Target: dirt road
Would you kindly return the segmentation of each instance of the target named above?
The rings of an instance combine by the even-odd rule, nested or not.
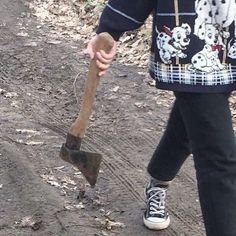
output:
[[[58,158],[59,149],[64,140],[68,128],[76,116],[79,108],[74,93],[73,82],[77,75],[76,93],[80,102],[89,59],[82,53],[84,43],[61,38],[56,40],[49,37],[50,26],[42,25],[31,15],[29,10],[22,0],[1,0],[0,7],[0,138],[0,236],[24,236],[33,235],[104,236],[108,235],[151,236],[202,236],[204,232],[196,189],[195,174],[191,158],[188,160],[171,186],[168,195],[168,209],[171,216],[171,225],[167,230],[160,232],[151,232],[142,226],[142,214],[144,207],[143,188],[147,179],[146,166],[163,130],[171,104],[169,93],[158,91],[143,79],[144,70],[133,67],[126,67],[115,62],[107,76],[101,81],[88,131],[83,143],[83,149],[102,153],[104,158],[96,189],[90,189],[79,172]]]

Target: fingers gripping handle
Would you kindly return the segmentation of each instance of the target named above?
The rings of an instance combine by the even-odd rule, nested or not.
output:
[[[69,130],[69,133],[77,137],[82,138],[83,138],[86,129],[88,124],[89,118],[91,114],[93,102],[95,97],[97,87],[100,79],[98,74],[101,70],[97,67],[96,60],[96,53],[95,55],[95,59],[91,60],[87,77],[85,84],[85,87],[83,99],[81,104],[80,111],[78,117],[74,123],[72,125]],[[99,34],[95,43],[94,49],[94,53],[98,51],[103,50],[107,53],[109,53],[113,47],[114,45],[114,39],[107,33],[102,33],[100,34]]]
[[[100,33],[97,38],[94,49],[95,52],[102,50],[103,50],[107,53],[109,53],[113,47],[114,45],[114,40],[111,35],[105,32],[101,33]]]

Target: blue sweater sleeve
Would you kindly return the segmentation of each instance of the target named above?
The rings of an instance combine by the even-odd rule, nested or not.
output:
[[[122,34],[126,31],[133,30],[138,28],[143,25],[143,24],[154,8],[157,1],[155,0],[109,0],[101,15],[99,25],[96,33],[107,32],[111,34],[115,40],[118,40]]]

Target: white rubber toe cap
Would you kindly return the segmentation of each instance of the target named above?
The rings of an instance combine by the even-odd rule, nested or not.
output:
[[[164,219],[155,217],[148,217],[147,220],[144,216],[143,219],[144,225],[149,229],[156,230],[160,230],[165,229],[169,226],[170,222],[170,220],[169,215],[168,217]]]

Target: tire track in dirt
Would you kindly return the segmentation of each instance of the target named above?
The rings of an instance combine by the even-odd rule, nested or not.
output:
[[[133,182],[128,175],[127,175],[122,171],[122,175],[118,173],[125,169],[129,172],[128,165],[131,169],[136,168],[136,166],[122,157],[125,154],[119,149],[117,149],[113,146],[105,145],[108,143],[102,139],[96,137],[94,140],[94,133],[91,138],[88,134],[84,139],[82,143],[82,148],[84,147],[91,151],[105,154],[102,156],[104,157],[103,162],[109,172],[111,177],[117,182],[123,185],[124,189],[128,189],[133,199],[140,201],[141,199],[143,202],[143,197],[137,191],[134,187],[134,183]],[[39,118],[39,113],[34,113],[35,121],[36,123],[41,125],[53,131],[61,136],[65,138],[67,132],[64,128],[66,124],[64,125],[60,119],[53,113],[49,112],[46,116],[44,114],[44,121],[39,121],[38,116]],[[52,117],[56,120],[62,124],[60,125],[51,123],[53,122]],[[111,149],[114,154],[111,154],[106,151],[112,147]],[[130,199],[130,195],[128,193],[126,199],[125,197],[124,201]],[[116,156],[117,160],[113,161],[113,156]],[[118,161],[118,159],[122,159],[122,161]]]
[[[144,174],[139,173],[137,174],[133,173],[133,169],[139,169],[144,165],[135,158],[135,165],[127,155],[127,151],[133,155],[137,147],[135,143],[131,139],[124,137],[122,139],[116,140],[115,145],[111,138],[102,136],[95,133],[89,133],[89,132],[83,142],[83,146],[92,151],[99,152],[104,154],[104,165],[106,168],[106,172],[114,182],[118,183],[118,186],[122,185],[123,192],[120,188],[117,191],[122,194],[123,198],[122,202],[129,202],[131,198],[139,202],[144,200],[142,195],[139,190],[141,189],[140,184],[145,178]],[[33,115],[35,122],[41,125],[50,129],[55,132],[61,136],[65,137],[66,133],[65,127],[69,125],[64,123],[49,107],[50,106],[46,106],[44,101],[38,100],[37,110],[38,109],[37,115],[36,113],[31,113],[31,117]],[[189,214],[187,218],[184,214],[185,210],[187,211],[189,209],[184,208],[182,214],[176,214],[175,209],[173,211],[171,207],[168,207],[168,209],[175,218],[179,219],[181,226],[190,229],[195,232],[194,224],[196,216]],[[148,147],[147,149],[154,146],[155,142],[152,135],[147,133],[142,133],[142,139],[146,142],[141,145]],[[193,183],[192,178],[187,179],[188,175],[184,174],[182,178],[183,185],[188,187]],[[48,111],[46,115],[44,114],[43,124],[41,119],[39,119],[40,115],[40,107],[47,107]],[[126,153],[122,149],[124,146],[129,147],[128,151],[126,147]],[[137,136],[141,135],[141,134],[136,134]],[[23,91],[22,89],[22,97],[23,95]],[[185,183],[186,181],[190,183]]]
[[[4,67],[4,65],[0,60],[0,76],[1,80],[4,80],[8,78],[9,76],[8,70],[7,69],[5,65]]]
[[[121,202],[127,203],[134,200],[140,204],[140,201],[144,202],[143,194],[139,194],[141,192],[136,190],[141,188],[143,191],[143,186],[140,187],[140,183],[141,181],[140,177],[140,173],[136,175],[132,174],[130,177],[130,169],[137,168],[137,166],[125,159],[125,155],[122,154],[119,149],[112,145],[108,140],[104,140],[96,134],[88,134],[84,140],[82,144],[85,149],[96,152],[102,153],[104,158],[103,163],[106,168],[106,172],[113,181],[118,184],[116,191],[123,196]],[[196,233],[194,226],[193,228],[194,222],[190,220],[186,221],[186,217],[178,214],[173,210],[169,206],[168,209],[170,213],[180,221],[181,227],[174,229],[170,228],[165,231],[165,235],[179,235],[177,234],[182,228],[190,229]],[[54,125],[50,125],[47,123],[47,127],[61,136],[65,137],[65,132],[59,127]],[[118,141],[117,146],[123,146]],[[123,144],[126,140],[121,140]],[[111,154],[108,150],[112,150]],[[135,146],[132,144],[131,148]],[[137,179],[139,181],[133,181]],[[115,160],[113,159],[115,155]],[[122,185],[122,188],[119,187]],[[130,143],[128,139],[127,141]]]
[[[131,170],[139,168],[143,165],[136,160],[134,165],[127,156],[127,151],[126,153],[118,147],[123,147],[128,145],[131,153],[136,147],[134,143],[128,139],[117,140],[115,146],[112,141],[101,136],[96,134],[88,134],[84,140],[83,145],[86,149],[104,154],[104,165],[106,169],[106,174],[120,187],[115,189],[118,193],[122,194],[122,202],[127,202],[131,201],[131,198],[139,202],[144,200],[143,196],[140,192],[140,184],[145,178],[143,174],[134,174]],[[180,228],[175,226],[175,230],[171,231],[171,228],[166,231],[166,235],[179,235],[175,232],[178,232],[184,228],[189,229],[193,232],[198,233],[195,229],[194,225],[196,216],[189,214],[187,218],[184,214],[188,209],[184,207],[182,214],[178,214],[171,206],[167,207],[173,218],[173,216],[179,219]],[[51,117],[56,118],[55,115],[50,117],[49,114],[48,119],[44,120],[45,124],[40,124],[48,128],[57,133],[64,138],[66,133],[65,128],[62,128],[63,124],[59,126],[57,125],[49,125],[52,121]],[[192,180],[186,183],[186,176],[181,177],[184,189],[187,184],[187,187],[192,184]],[[152,138],[149,136],[148,142],[144,145],[151,145]],[[35,117],[35,122],[39,124],[37,117],[38,113]],[[59,123],[59,118],[57,119]],[[139,178],[142,176],[144,178]]]
[[[92,140],[87,138],[88,141],[83,143],[85,147],[92,151],[100,153],[103,153],[103,162],[105,166],[109,172],[114,181],[120,183],[118,184],[122,184],[124,190],[124,194],[127,195],[127,199],[122,200],[126,200],[130,199],[130,195],[136,200],[138,201],[143,200],[138,191],[136,190],[134,182],[131,180],[130,176],[125,173],[125,170],[128,170],[127,165],[126,166],[124,162],[120,161],[120,156],[119,154],[115,154],[115,161],[113,158],[114,156],[107,153],[107,149],[104,142],[102,140],[96,139],[96,144],[92,138]],[[126,172],[129,173],[128,171]],[[122,194],[123,196],[123,191]]]
[[[110,168],[111,177],[116,176],[120,182],[126,189],[127,184],[133,188],[127,188],[133,196],[134,189],[137,195],[136,200],[144,200],[141,194],[135,189],[140,189],[140,182],[145,179],[145,175],[141,173],[135,174],[128,168],[136,168],[142,166],[142,163],[139,163],[136,158],[135,163],[137,165],[130,164],[130,161],[126,159],[126,155],[122,155],[122,151],[118,147],[123,147],[125,143],[129,143],[130,149],[135,151],[135,144],[131,142],[128,139],[124,138],[122,140],[118,140],[115,145],[110,141],[108,141],[112,139],[105,139],[99,135],[93,134],[93,139],[90,138],[89,143],[92,143],[91,147],[94,151],[98,151],[101,153],[107,153],[103,156],[106,157],[105,162],[105,163],[106,167]],[[179,220],[184,227],[190,229],[196,233],[198,233],[194,225],[196,224],[196,212],[189,212],[189,205],[182,205],[182,212],[177,211],[177,209],[172,209],[172,206],[167,206],[168,211]],[[180,175],[183,181],[179,180],[181,182],[182,188],[188,188],[193,185],[194,182],[190,179],[185,179],[186,173],[184,176]],[[108,149],[112,150],[112,153],[109,153]],[[129,173],[129,176],[126,175],[126,172]],[[189,214],[186,217],[186,212]],[[106,163],[109,162],[109,165]],[[97,146],[97,148],[93,148]],[[148,134],[145,135],[148,136]]]
[[[141,173],[135,174],[130,170],[139,168],[144,165],[136,160],[134,165],[127,156],[127,151],[126,153],[121,149],[116,147],[123,147],[128,145],[130,149],[130,153],[132,153],[132,150],[136,150],[136,145],[131,140],[124,137],[123,139],[116,140],[115,145],[111,138],[106,138],[96,133],[88,133],[84,139],[82,145],[87,149],[91,151],[102,153],[104,157],[103,162],[106,169],[111,179],[123,187],[124,191],[117,191],[122,194],[124,202],[132,200],[129,198],[131,197],[138,202],[144,201],[143,195],[137,189],[141,189],[140,184],[145,178],[144,174],[141,179],[140,177]],[[182,209],[182,213],[180,214],[176,213],[176,209],[172,209],[171,207],[167,207],[170,213],[175,217],[181,222],[182,227],[189,228],[196,233],[198,233],[194,227],[196,215],[193,213],[189,213],[188,205]],[[66,133],[65,129],[62,128],[57,125],[50,125],[51,119],[51,114],[43,125],[52,130],[65,138]],[[193,184],[194,180],[189,176],[183,172],[179,177],[183,188],[187,188]],[[144,139],[148,142],[142,145],[146,146],[151,146],[155,145],[153,138],[150,134],[142,133]],[[54,113],[53,117],[57,119],[55,120],[61,121]],[[185,212],[188,212],[188,216],[186,217]],[[59,125],[63,127],[63,124]]]

